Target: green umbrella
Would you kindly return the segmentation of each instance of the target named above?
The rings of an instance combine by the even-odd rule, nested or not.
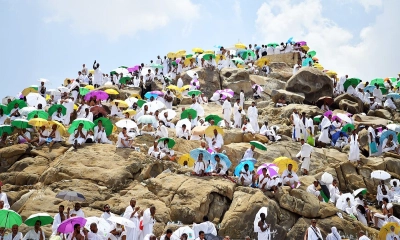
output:
[[[216,115],[208,115],[205,119],[206,123],[207,122],[211,120],[214,120],[214,125],[217,125],[222,119],[220,116]]]
[[[269,47],[276,47],[280,45],[277,43],[270,43],[266,45]]]
[[[22,219],[20,215],[14,211],[12,210],[1,209],[0,212],[0,227],[9,228],[11,229],[13,225],[18,225],[19,227],[22,223]]]
[[[177,64],[174,60],[171,64],[173,65],[171,66],[177,66]]]
[[[202,92],[198,90],[192,90],[187,93],[189,95],[187,96],[192,96],[194,93],[195,96],[199,96]]]
[[[144,100],[140,99],[137,101],[137,105],[140,107],[141,107],[147,102]]]
[[[249,55],[253,57],[255,57],[255,53],[254,52],[250,50],[245,50],[247,51],[242,52],[242,57],[245,59],[247,59]]]
[[[18,108],[21,109],[24,107],[27,107],[27,105],[25,101],[18,99],[16,99],[12,101],[7,105],[8,112],[12,112],[11,111],[14,107],[15,104],[18,104]]]
[[[326,196],[326,195],[323,190],[320,190],[320,194],[324,201],[324,202],[328,202],[330,198]]]
[[[98,121],[100,121],[101,119],[103,127],[105,128],[106,134],[108,136],[112,133],[113,127],[113,125],[110,119],[103,117],[101,117],[97,119],[93,122],[95,125],[96,126],[98,125]]]
[[[311,58],[315,56],[316,56],[316,51],[312,50],[313,51],[310,51],[307,53]]]
[[[53,219],[49,214],[45,213],[36,213],[38,214],[33,214],[30,216],[25,220],[25,224],[28,226],[35,226],[36,221],[41,221],[41,226],[43,226],[47,225],[52,224],[53,220]]]
[[[169,140],[168,144],[168,148],[171,149],[174,147],[175,143],[174,139],[170,138],[161,138],[157,141],[160,142],[164,142],[164,140]]]
[[[231,60],[233,61],[237,64],[238,63],[243,65],[244,64],[244,60],[240,58],[236,57]]]
[[[42,110],[36,110],[31,112],[30,112],[27,117],[28,120],[30,120],[35,117],[36,114],[38,116],[36,117],[43,119],[48,120],[49,115],[48,114],[48,113]]]
[[[362,81],[358,78],[348,78],[344,83],[343,85],[345,90],[347,90],[347,88],[351,85],[357,85]]]
[[[267,150],[266,146],[262,143],[258,141],[250,141],[250,143],[251,145],[256,147],[257,148],[261,150]]]
[[[387,89],[384,87],[380,87],[380,89],[383,95],[386,95],[388,93],[388,89]]]
[[[123,77],[119,79],[119,82],[123,84],[126,84],[126,82],[131,80],[131,78],[129,77]]]
[[[93,128],[94,127],[94,123],[91,121],[85,118],[79,118],[74,120],[68,130],[69,133],[71,134],[75,133],[74,132],[82,122],[83,125],[83,127],[85,130],[89,130]]]
[[[372,80],[370,80],[372,81],[368,84],[374,86],[376,84],[377,84],[381,87],[384,87],[384,79],[382,78],[377,78]]]
[[[397,136],[398,142],[400,142],[400,132]]]
[[[129,67],[125,66],[121,66],[118,68],[122,68],[127,69]]]
[[[203,54],[203,59],[208,60],[212,59],[211,58],[215,59],[217,57],[213,54],[205,54],[204,56]]]
[[[16,119],[11,122],[11,126],[15,127],[19,129],[23,129],[29,128],[33,127],[29,125],[28,120],[22,119]]]
[[[88,92],[89,94],[90,90],[86,88],[82,87],[80,87],[79,90],[79,94],[83,96],[85,96]]]
[[[321,121],[321,119],[322,115],[318,115],[314,117],[313,120],[318,123],[322,122]]]
[[[12,134],[13,130],[13,127],[10,125],[0,125],[0,136],[4,135],[2,134],[5,133]]]
[[[37,92],[38,90],[38,86],[36,85],[32,85],[28,87],[35,89]]]
[[[342,127],[341,131],[346,132],[344,133],[348,133],[350,129],[350,131],[351,131],[355,129],[355,126],[354,125],[349,123],[350,124],[346,124],[346,125]]]
[[[190,114],[192,118],[193,119],[197,117],[197,111],[195,109],[187,108],[189,109],[185,109],[181,114],[181,119],[184,119],[189,117]]]
[[[389,78],[392,83],[396,82],[397,80],[397,78],[393,77],[391,78]]]
[[[3,114],[9,114],[8,109],[6,105],[0,104],[0,108],[3,110]]]
[[[396,81],[398,82],[393,83],[394,86],[398,88],[400,87],[400,81]]]
[[[163,66],[159,64],[154,64],[154,63],[149,66],[152,68],[157,68],[162,69],[163,67]]]
[[[50,116],[51,116],[55,113],[53,112],[57,112],[58,108],[61,108],[62,109],[61,113],[64,115],[65,115],[67,110],[66,107],[60,104],[54,104],[56,105],[52,105],[48,110],[49,117]]]
[[[193,54],[188,54],[187,53],[186,58],[190,58],[193,57]]]
[[[110,75],[113,75],[114,73],[114,75],[119,73],[115,72],[117,71],[112,71],[111,70]]]

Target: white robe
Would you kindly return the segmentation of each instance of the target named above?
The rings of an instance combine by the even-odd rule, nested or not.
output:
[[[335,204],[337,200],[340,196],[340,192],[337,186],[336,187],[331,184],[329,186],[330,197],[330,201]]]
[[[254,128],[253,130],[251,123],[250,125],[249,121],[247,124],[243,124],[242,127],[242,132],[245,133],[250,133],[255,134]]]
[[[217,232],[215,226],[212,222],[208,221],[204,222],[199,224],[193,223],[193,229],[195,237],[196,238],[200,237],[198,235],[200,231],[202,231],[206,234],[211,234],[215,236],[217,236]]]
[[[4,209],[9,209],[10,207],[10,203],[9,205],[8,199],[6,193],[2,192],[0,192],[0,200],[4,202],[3,210]]]
[[[384,103],[384,107],[387,107],[392,109],[396,109],[396,106],[390,98],[388,98]]]
[[[112,141],[108,140],[105,129],[104,128],[103,126],[100,130],[98,126],[95,126],[94,129],[94,138],[96,142],[99,140],[100,140],[100,143],[104,143],[111,144],[111,142]]]
[[[267,229],[263,232],[259,226],[256,227],[258,235],[258,240],[271,240],[270,228]],[[263,226],[264,228],[268,226],[267,225],[264,221],[264,226]]]
[[[341,76],[339,80],[338,89],[339,93],[344,93],[344,87],[343,85],[346,80],[347,80],[346,76],[342,76],[342,78]]]
[[[101,85],[103,80],[103,74],[100,68],[97,68],[94,73],[93,78],[93,84],[96,84]]]
[[[312,146],[307,143],[304,143],[301,147],[301,149],[299,153],[295,156],[297,157],[301,159],[302,159],[303,163],[301,165],[301,169],[307,169],[305,170],[309,171],[311,161],[310,163],[310,161],[311,153],[314,151]]]
[[[245,152],[243,156],[243,159],[249,158],[253,158],[254,154],[254,151],[250,148],[248,148]]]
[[[194,167],[193,166],[194,170],[194,171],[196,174],[200,174],[202,170],[204,173],[208,166],[204,161],[196,161]]]
[[[114,115],[118,117],[124,117],[124,115],[118,106],[114,105],[111,105],[111,116],[115,116]]]
[[[62,221],[61,220],[60,214],[58,212],[54,217],[54,218],[52,226],[52,235],[56,235],[57,233],[58,226],[60,225]],[[64,213],[65,218],[63,219],[67,219],[66,213],[65,215]]]
[[[251,106],[248,108],[247,115],[248,117],[252,126],[254,131],[257,133],[259,132],[258,117],[258,111],[256,106]]]
[[[390,199],[389,196],[389,188],[385,185],[384,185],[382,186],[380,183],[377,187],[377,193],[376,198],[378,202],[383,201],[381,200],[385,197],[389,199]],[[387,194],[385,196],[383,193],[382,188],[384,187],[386,190]]]
[[[239,105],[243,110],[244,101],[245,97],[244,99],[244,92],[240,92],[239,98],[240,100]]]
[[[230,126],[230,120],[232,112],[232,110],[231,103],[227,100],[225,100],[222,106],[224,118],[225,122],[226,120]]]
[[[51,119],[54,121],[63,122],[64,122],[64,115],[62,113],[58,114],[58,112],[54,112],[52,115]]]
[[[318,139],[318,141],[328,144],[332,141],[330,139],[329,136],[329,128],[331,124],[331,122],[328,117],[325,116],[322,121],[321,124],[321,134]]]
[[[292,131],[292,139],[296,140],[300,139],[300,134],[301,136],[300,130],[299,119],[300,119],[299,115],[293,112],[292,115],[294,128],[293,126]]]
[[[313,184],[312,184],[308,186],[306,190],[307,192],[313,194],[314,196],[318,196],[320,195],[320,191],[317,190]]]
[[[146,236],[147,234],[151,234],[153,231],[153,227],[156,221],[155,220],[151,215],[150,208],[149,208],[145,210],[143,214],[143,222],[142,220],[143,225],[142,236]]]
[[[239,112],[239,104],[235,103],[234,104],[233,108],[234,122],[234,127],[237,128],[235,127],[239,128],[242,124],[242,114],[243,113]]]
[[[70,121],[70,116],[71,114],[74,110],[74,101],[73,103],[72,99],[67,99],[67,102],[64,102],[62,105],[67,109],[66,113],[64,117],[64,125],[69,125]]]
[[[314,228],[311,225],[307,230],[308,235],[307,240],[314,240],[323,239],[322,235],[319,228],[318,227]]]
[[[239,181],[241,182],[242,177],[244,180],[244,185],[249,186],[252,184],[252,180],[253,176],[249,170],[247,171],[246,172],[244,168],[242,168],[242,170],[240,172]]]
[[[379,103],[381,103],[383,99],[383,96],[381,90],[378,88],[379,89],[375,88],[374,87],[373,94],[373,95]]]
[[[348,160],[352,162],[361,160],[360,159],[360,155],[358,141],[358,136],[356,133],[355,135],[351,135],[349,136],[350,140],[350,148]]]
[[[23,238],[23,240],[39,240],[40,238],[40,232],[37,232],[33,229],[32,229],[28,231]],[[42,233],[43,240],[45,240],[45,234],[43,230]]]
[[[163,101],[165,105],[166,109],[172,109],[172,107],[175,96],[171,91],[168,95],[168,93],[165,93],[166,96],[168,96],[172,97],[172,101],[170,102],[166,101],[164,97],[163,100],[165,101]]]
[[[13,238],[12,237],[12,232],[10,232],[10,233],[4,236],[4,240],[22,240],[23,238],[23,234],[20,232],[18,232],[16,236]]]
[[[228,168],[226,164],[226,163],[221,160],[220,160],[219,164],[216,162],[211,164],[211,172],[217,171],[218,168],[220,168],[220,172],[217,174],[221,175],[225,175],[227,170],[228,170]],[[217,166],[220,165],[222,166]]]
[[[206,141],[207,141],[209,147],[214,151],[215,151],[215,148],[221,148],[223,146],[224,142],[223,137],[218,132],[217,136],[213,136],[212,138],[208,137],[206,137]],[[213,141],[215,141],[215,144],[213,144]]]
[[[131,216],[134,211],[134,209],[130,206],[128,206],[125,210],[123,217],[129,220],[130,220],[134,223],[134,227],[133,228],[127,227],[125,227],[126,231],[126,239],[131,240],[138,240],[140,233],[141,232],[139,226],[140,221],[137,212],[132,218]]]

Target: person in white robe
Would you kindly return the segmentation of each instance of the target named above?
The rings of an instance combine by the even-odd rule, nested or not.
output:
[[[244,92],[245,91],[241,90],[239,96],[240,101],[239,105],[243,110],[244,106],[244,101],[245,99]]]
[[[5,114],[4,113],[3,109],[0,109],[0,125],[4,125],[4,124],[7,118],[8,120],[9,116]]]
[[[124,127],[120,133],[118,135],[117,146],[115,147],[120,148],[130,148],[132,146],[133,142],[133,138],[127,132],[127,128]]]
[[[85,215],[82,209],[81,208],[81,204],[77,202],[76,202],[73,209],[67,208],[67,218],[76,217],[74,216],[79,217],[85,218]]]
[[[13,121],[13,120],[21,118],[23,116],[20,113],[20,111],[18,103],[15,103],[14,108],[10,111],[9,116],[11,121]]]
[[[57,233],[58,226],[65,220],[67,219],[67,215],[65,214],[64,213],[64,206],[60,204],[58,212],[54,217],[53,223],[52,226],[52,235],[56,235]]]
[[[308,135],[307,126],[307,119],[306,114],[307,113],[303,112],[302,113],[299,117],[297,124],[299,129],[300,129],[300,138],[307,140],[309,133]]]
[[[318,181],[314,181],[313,184],[309,185],[306,190],[309,194],[310,193],[315,196],[321,201],[322,201],[322,196],[321,198],[320,192],[321,191],[317,190],[318,185],[319,185]]]
[[[72,96],[74,100],[74,102],[76,102],[78,98],[80,83],[79,85],[79,80],[74,80],[76,81],[71,82],[71,80],[68,80],[68,86],[67,84],[68,91]]]
[[[390,191],[389,193],[389,188],[382,179],[377,187],[377,193],[376,198],[378,202],[378,203],[382,201],[384,199],[382,198],[386,198],[390,199],[389,195]]]
[[[239,176],[240,183],[244,186],[252,186],[250,185],[254,184],[254,179],[253,174],[249,169],[249,165],[247,164],[245,164],[241,170]]]
[[[175,159],[174,152],[174,150],[170,149],[168,145],[169,143],[169,139],[165,139],[165,140],[158,143],[158,147],[160,148],[161,152],[165,153],[167,157],[171,160]]]
[[[386,197],[383,197],[382,200],[382,213],[375,213],[373,214],[374,224],[376,227],[380,228],[387,222],[389,217],[393,216],[393,204],[388,201],[390,200]]]
[[[54,122],[55,121],[62,123],[64,122],[64,115],[62,113],[62,109],[61,107],[57,109],[57,111],[52,114],[51,118]]]
[[[311,162],[311,153],[314,151],[312,146],[307,143],[306,144],[304,139],[301,139],[301,149],[299,153],[295,156],[302,162],[301,167],[302,171],[303,169],[303,175],[308,175],[309,170]]]
[[[2,183],[1,181],[0,184],[0,201],[4,202],[3,203],[3,209],[9,209],[10,207],[10,205],[8,201],[7,194],[4,192],[2,192],[2,188],[1,190],[3,184]]]
[[[337,199],[339,198],[341,194],[342,194],[338,188],[337,184],[337,180],[335,178],[332,183],[329,186],[330,198],[330,202],[331,202],[335,204],[336,204]]]
[[[214,151],[215,152],[220,152],[223,145],[224,145],[224,141],[222,135],[218,133],[219,132],[215,129],[214,128],[214,133],[212,137],[210,137],[206,136],[206,140],[210,149]]]
[[[300,70],[302,63],[301,65],[301,61],[298,61],[298,63],[294,65],[292,74],[294,75]]]
[[[162,151],[161,150],[159,146],[158,147],[158,142],[156,141],[154,141],[153,146],[148,149],[148,155],[158,159],[164,159],[166,155],[166,153]]]
[[[269,122],[265,121],[260,130],[260,134],[268,137],[269,140],[274,141],[279,141],[281,138],[281,136],[277,135],[276,130],[278,129],[274,129],[274,126],[270,127],[269,128],[268,123]]]
[[[81,146],[82,146],[86,139],[87,134],[87,130],[84,129],[82,123],[80,123],[77,129],[75,129],[73,134],[70,135],[69,140],[73,145],[75,149],[76,149]]]
[[[23,235],[18,229],[18,225],[14,224],[11,229],[11,232],[5,236],[4,237],[3,239],[6,240],[23,240]]]
[[[94,138],[96,143],[98,143],[111,144],[112,142],[107,138],[106,131],[103,125],[101,120],[99,120],[98,123],[98,125],[94,127]]]
[[[163,98],[164,100],[165,108],[168,109],[172,109],[172,107],[175,96],[172,91],[171,91],[168,89]]]
[[[381,105],[381,104],[383,100],[383,95],[378,84],[375,84],[375,89],[373,91],[373,95],[378,103]]]
[[[300,117],[300,116],[297,109],[293,109],[293,112],[290,118],[292,125],[292,139],[295,141],[300,141],[301,137],[301,131],[299,123]]]
[[[320,230],[316,225],[317,223],[316,219],[312,219],[311,222],[311,226],[309,227],[308,228],[306,232],[306,236],[305,240],[323,240],[323,238],[322,234]]]
[[[99,87],[101,85],[103,78],[103,74],[100,68],[100,64],[95,61],[93,65],[93,69],[95,70],[93,77],[93,83],[95,87]]]
[[[208,167],[208,163],[206,163],[203,159],[203,155],[204,154],[200,153],[197,160],[196,161],[193,167],[194,173],[199,176],[203,176],[204,175],[206,170]]]
[[[151,207],[147,209],[143,212],[143,216],[142,220],[143,228],[141,235],[144,236],[149,235],[147,234],[152,234],[153,230],[153,227],[156,222],[155,219],[156,208],[155,206],[151,206]]]
[[[382,143],[381,148],[382,146],[382,153],[387,152],[393,152],[397,154],[399,154],[399,150],[398,145],[393,139],[393,135],[389,135],[389,137],[385,138]]]
[[[390,226],[390,230],[386,235],[386,240],[399,240],[400,236],[397,234],[396,234],[395,230],[395,226],[393,225]]]
[[[70,97],[68,97],[65,99],[60,100],[60,104],[62,104],[66,109],[66,114],[64,116],[64,125],[69,125],[70,123],[70,118],[71,114],[74,110],[74,99]]]
[[[214,157],[215,161],[214,163],[211,163],[211,173],[214,175],[226,175],[228,168],[225,162],[221,160],[219,156],[217,155]]]
[[[192,99],[192,105],[189,107],[191,108],[195,110],[196,110],[198,118],[199,117],[204,117],[205,111],[204,113],[204,108],[194,99]]]
[[[130,205],[126,208],[123,217],[133,222],[135,226],[131,227],[125,227],[126,233],[126,239],[133,240],[138,240],[140,235],[141,231],[139,227],[140,223],[140,217],[142,216],[142,212],[140,211],[140,207],[136,206],[136,202],[135,198],[130,200]]]
[[[168,137],[169,133],[168,132],[167,126],[166,128],[164,121],[160,120],[159,123],[158,127],[156,129],[155,137],[163,138]]]
[[[293,165],[292,164],[288,164],[288,168],[282,173],[281,178],[283,179],[282,182],[283,184],[291,187],[292,188],[296,188],[299,183],[299,179],[297,174],[292,169]]]
[[[357,161],[360,165],[361,163],[360,158],[359,145],[359,141],[358,134],[356,134],[356,130],[353,130],[352,134],[349,136],[349,140],[350,148],[348,159],[350,162],[354,162]]]
[[[396,106],[393,101],[393,98],[387,98],[385,102],[384,103],[384,107],[386,107],[393,110],[396,110]]]
[[[191,134],[191,130],[188,128],[187,128],[186,124],[184,124],[180,127],[177,127],[176,130],[176,136],[179,138],[183,138],[187,140],[190,140]]]
[[[101,214],[100,218],[102,218],[107,221],[110,225],[112,229],[112,230],[116,229],[116,223],[112,222],[108,220],[110,217],[114,217],[116,215],[111,212],[109,204],[105,204],[103,207],[103,211],[105,211]]]
[[[321,133],[318,139],[318,141],[324,144],[330,144],[331,140],[329,137],[329,129],[332,124],[331,121],[332,116],[330,114],[328,117],[326,116],[322,119],[321,126]]]
[[[245,118],[243,124],[241,128],[242,129],[242,133],[248,133],[255,134],[255,132],[251,124],[249,123],[247,118]]]
[[[225,126],[229,128],[231,125],[231,120],[232,108],[231,104],[230,99],[231,98],[227,97],[224,102],[222,106],[222,113],[224,117],[225,125]]]
[[[260,221],[258,221],[257,226],[254,226],[254,231],[257,232],[258,236],[258,240],[271,240],[271,231],[270,226],[266,221],[266,217],[265,213],[260,213]]]
[[[345,92],[344,89],[344,84],[348,77],[348,75],[345,75],[339,78],[338,88],[338,92],[341,94]]]
[[[254,131],[257,133],[259,132],[258,117],[258,110],[256,106],[255,107],[255,103],[253,100],[251,107],[250,105],[247,111],[247,115],[251,125],[252,125]]]
[[[41,228],[41,221],[39,220],[38,219],[35,223],[34,229],[29,230],[25,235],[23,238],[23,240],[45,240],[45,234],[43,230]]]
[[[85,111],[85,115],[84,113],[83,118],[85,118],[92,122],[93,122],[93,113],[89,111],[89,108],[86,108]]]
[[[120,103],[116,102],[115,103],[111,105],[111,116],[116,116],[122,118],[124,117],[123,111],[119,108],[119,104]]]
[[[262,169],[262,173],[263,174],[259,175],[258,180],[258,185],[260,189],[264,192],[268,190],[269,190],[269,184],[270,180],[271,180],[269,175],[267,173],[267,169],[265,168]]]
[[[342,148],[348,144],[348,138],[341,132],[338,139],[336,140],[335,147],[342,149]]]
[[[350,95],[354,95],[355,94],[355,90],[353,86],[351,84],[347,89],[346,93]]]
[[[82,104],[78,107],[77,112],[78,119],[79,118],[84,118],[85,110],[86,108],[90,108],[89,107],[86,103],[83,97],[81,103]]]
[[[250,148],[248,148],[245,152],[243,156],[243,159],[252,158],[254,158],[254,154],[255,146],[253,145],[251,145]]]
[[[215,236],[217,236],[217,231],[214,224],[211,222],[209,220],[207,216],[204,216],[203,218],[203,222],[199,224],[193,223],[193,227],[192,228],[194,232],[194,238],[199,238],[199,232],[201,231],[205,233],[203,234],[211,234]]]

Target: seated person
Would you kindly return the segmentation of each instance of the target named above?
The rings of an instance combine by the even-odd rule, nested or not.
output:
[[[388,198],[384,197],[382,200],[382,213],[372,213],[374,221],[375,227],[381,228],[379,227],[381,227],[385,224],[389,217],[393,216],[393,205],[390,203],[389,202]]]
[[[125,127],[123,129],[122,127],[122,132],[119,133],[118,138],[117,144],[117,148],[132,148],[133,140],[133,138],[132,137],[128,135],[127,130]]]
[[[278,100],[276,104],[276,107],[280,107],[287,106],[287,103],[285,99],[285,96],[281,96]]]
[[[30,132],[29,132],[25,129],[20,129],[18,133],[17,140],[19,144],[27,143],[31,143],[32,140]]]
[[[51,118],[54,122],[55,121],[62,123],[64,122],[64,118],[65,118],[62,112],[62,108],[60,107],[59,107],[56,112],[53,113]]]
[[[38,131],[39,133],[39,139],[38,146],[42,146],[42,145],[47,143],[47,140],[50,134],[49,130],[47,130],[45,126],[41,126]]]
[[[186,128],[186,124],[183,124],[181,128],[177,128],[176,130],[176,134],[178,138],[182,138],[188,140],[190,140],[191,135],[189,129]]]
[[[215,158],[215,163],[211,163],[211,171],[212,175],[227,175],[228,168],[225,162],[221,160],[219,155],[215,155],[214,160]]]
[[[149,155],[158,159],[162,159],[167,155],[163,152],[162,152],[158,145],[158,143],[159,142],[155,141],[152,147],[150,147],[148,151],[148,155]]]
[[[254,131],[252,126],[248,120],[249,119],[245,118],[242,126],[242,132],[244,133],[248,133],[255,134],[255,131]]]
[[[292,170],[293,165],[291,164],[289,164],[287,169],[282,173],[282,179],[283,185],[289,186],[292,188],[296,188],[299,183],[300,183],[299,180],[298,175],[293,171]]]
[[[399,154],[399,150],[398,145],[394,140],[393,142],[393,135],[389,135],[389,137],[383,140],[382,147],[382,153],[386,152],[390,152],[394,153]]]
[[[194,174],[198,176],[202,176],[206,175],[205,172],[208,166],[208,165],[203,159],[203,155],[204,154],[200,153],[197,160],[196,161],[194,165]]]
[[[269,122],[265,121],[263,126],[262,126],[260,130],[260,134],[267,136],[269,140],[273,141],[277,141],[281,139],[281,136],[277,135],[276,132],[277,127],[276,129],[274,126],[270,127],[269,128],[268,123]]]
[[[335,146],[336,147],[342,149],[343,147],[347,145],[348,141],[348,138],[345,136],[344,135],[341,131],[339,137],[336,141]]]
[[[215,129],[214,128],[213,133],[214,133],[212,137],[206,137],[206,142],[207,140],[208,145],[213,152],[217,152],[217,153],[222,151],[222,147],[224,143],[222,135],[218,133],[219,132]]]
[[[95,143],[95,139],[94,134],[92,130],[89,130],[87,133],[85,143]]]
[[[49,143],[49,150],[55,144],[53,143],[61,142],[62,140],[60,132],[58,130],[58,126],[57,124],[53,124],[51,127],[51,131],[50,129],[49,134],[47,140]]]
[[[168,134],[168,130],[164,123],[164,121],[160,120],[157,129],[156,127],[155,137],[162,138],[168,137],[169,133]]]
[[[250,186],[254,184],[254,181],[253,172],[250,172],[249,169],[249,165],[247,164],[246,163],[240,172],[240,176],[239,177],[240,183],[244,186]]]
[[[168,145],[169,144],[169,140],[168,138],[166,139],[165,140],[158,143],[159,149],[160,147],[161,152],[165,153],[167,157],[171,160],[174,160],[175,159],[174,150],[170,149]]]
[[[383,198],[391,199],[389,197],[389,188],[385,185],[384,180],[381,180],[379,185],[377,187],[377,193],[376,198],[379,204],[381,202]]]
[[[83,127],[83,125],[84,124],[80,123],[77,129],[75,129],[73,134],[71,134],[69,139],[72,144],[73,142],[73,146],[75,150],[76,149],[79,147],[81,147],[86,140],[87,132]]]
[[[307,187],[307,192],[311,193],[312,194],[317,197],[320,201],[322,201],[322,197],[321,197],[319,189],[318,191],[317,188],[319,185],[318,181],[314,181],[312,185],[311,183],[311,185]]]
[[[264,192],[268,190],[269,190],[269,183],[271,179],[269,175],[267,173],[267,169],[265,168],[262,169],[262,173],[258,178],[258,187]]]
[[[107,137],[106,131],[103,125],[102,124],[102,120],[99,120],[97,126],[94,127],[94,142],[97,143],[111,144],[112,143]]]

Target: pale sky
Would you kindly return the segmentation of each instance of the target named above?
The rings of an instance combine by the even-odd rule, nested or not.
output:
[[[157,55],[163,56],[169,52],[184,49],[189,53],[195,47],[214,50],[213,45],[231,46],[239,41],[246,44],[266,44],[270,42],[282,42],[293,36],[295,40],[306,40],[312,50],[316,51],[321,64],[327,69],[334,70],[341,75],[347,74],[351,77],[358,77],[366,81],[379,77],[395,77],[400,72],[398,42],[400,38],[400,13],[400,0],[272,0],[264,1],[252,0],[129,0],[33,0],[0,0],[0,25],[2,32],[0,40],[1,65],[3,86],[0,90],[0,97],[8,95],[14,96],[23,89],[33,84],[39,84],[38,79],[45,78],[52,81],[48,88],[57,88],[66,77],[75,79],[84,62],[90,69],[94,60],[100,61],[102,72],[108,72],[121,65],[131,66],[155,60]]]

